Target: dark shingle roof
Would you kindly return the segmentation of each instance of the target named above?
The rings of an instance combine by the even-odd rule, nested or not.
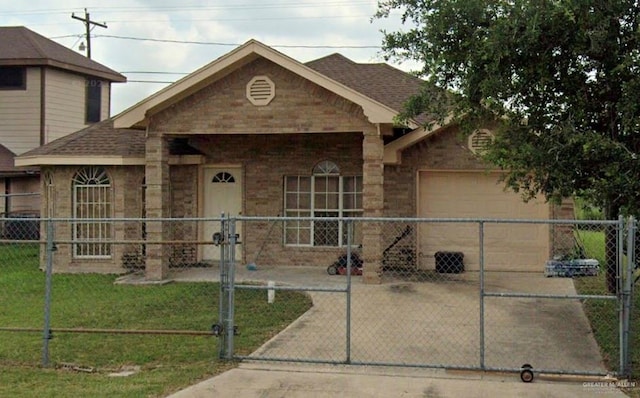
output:
[[[412,75],[384,63],[367,64],[363,63],[357,63],[337,53],[319,59],[308,62],[305,65],[344,85],[357,91],[397,111],[402,110],[404,103],[413,95],[418,94],[424,81]]]
[[[61,138],[42,146],[22,154],[21,157],[54,155],[57,156],[101,156],[144,157],[145,153],[145,131],[132,129],[114,129],[112,118],[107,120],[94,124],[84,129]]]
[[[24,27],[0,27],[0,65],[14,65],[18,66],[41,65],[46,65],[92,76],[100,77],[111,81],[122,82],[126,81],[125,77],[117,72],[45,37]]]

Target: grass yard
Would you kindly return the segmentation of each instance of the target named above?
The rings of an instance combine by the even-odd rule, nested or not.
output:
[[[68,397],[84,396],[151,397],[164,396],[212,375],[223,372],[236,364],[218,360],[218,339],[212,336],[192,336],[55,333],[50,343],[50,368],[40,368],[42,356],[42,333],[23,333],[0,331],[0,397]],[[90,274],[53,275],[51,328],[98,328],[130,330],[152,329],[209,331],[218,316],[219,283],[177,283],[149,286],[114,285],[115,276]],[[0,327],[43,328],[44,273],[38,269],[38,248],[32,245],[5,245],[0,248]],[[236,338],[236,353],[249,354],[311,307],[309,296],[294,292],[280,292],[275,304],[267,304],[265,291],[241,290],[236,292],[236,321],[241,333]],[[140,372],[128,377],[111,377],[110,373],[128,369],[139,366]],[[91,374],[76,369],[95,369]]]
[[[616,301],[592,300],[584,303],[585,310],[604,358],[609,368],[617,370],[619,367],[618,336],[618,310]],[[632,378],[640,384],[640,294],[638,294],[636,286],[632,312],[630,346],[632,366]],[[604,259],[605,249],[603,232],[587,231],[578,231],[577,236],[583,244],[588,257],[598,259],[601,265],[605,264]],[[575,278],[575,285],[579,294],[608,294],[605,281],[605,273],[602,269],[598,277],[587,277]],[[633,397],[640,397],[640,388],[636,388],[626,392]]]

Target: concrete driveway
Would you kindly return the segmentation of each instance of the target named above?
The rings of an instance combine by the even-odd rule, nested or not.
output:
[[[560,376],[537,373],[533,383],[521,383],[518,374],[435,368],[412,368],[392,366],[336,365],[245,360],[239,367],[175,393],[169,398],[230,397],[237,398],[296,397],[439,397],[446,398],[461,397],[480,398],[501,396],[566,398],[573,397],[626,397],[617,387],[625,384],[610,378]],[[468,273],[430,281],[410,282],[399,279],[386,280],[382,285],[363,285],[359,277],[353,277],[351,352],[352,361],[477,367],[479,363],[479,298],[477,274]],[[526,361],[538,368],[553,368],[605,373],[602,361],[579,303],[556,300],[486,298],[485,365],[493,367],[518,367]],[[317,293],[312,293],[314,307],[251,355],[255,358],[306,359],[341,361],[345,359],[346,304],[344,293]],[[260,268],[256,271],[237,268],[237,282],[270,281],[296,286],[344,287],[345,277],[327,275],[319,268],[297,267],[293,268]],[[486,280],[487,291],[511,291],[562,294],[574,294],[573,283],[568,279],[548,279],[533,274],[487,274]],[[173,279],[188,281],[218,279],[218,269],[193,269],[175,274]]]
[[[313,308],[252,354],[251,358],[286,360],[341,362],[348,360],[353,364],[400,365],[455,368],[480,368],[483,354],[485,367],[504,370],[519,369],[522,364],[529,363],[536,369],[550,371],[607,374],[606,368],[579,300],[486,297],[484,304],[484,353],[481,353],[479,273],[468,272],[461,274],[436,274],[412,281],[402,278],[386,278],[382,285],[364,285],[359,277],[352,277],[350,340],[347,339],[347,311],[345,293],[312,292]],[[328,276],[324,270],[316,267],[289,267],[259,268],[253,272],[239,266],[236,272],[237,283],[274,281],[291,286],[346,287],[346,276]],[[575,295],[572,279],[546,278],[540,273],[493,273],[485,274],[485,291],[567,295]],[[175,280],[215,280],[219,274],[217,268],[187,270],[174,275]]]

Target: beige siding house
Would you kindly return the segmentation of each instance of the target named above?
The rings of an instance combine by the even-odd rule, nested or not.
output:
[[[478,143],[492,133],[480,127],[470,138],[461,138],[455,125],[424,127],[426,120],[412,120],[408,126],[398,126],[394,119],[409,96],[418,92],[423,81],[385,64],[360,64],[336,54],[303,64],[257,41],[252,40],[112,118],[21,155],[16,164],[41,167],[44,175],[42,190],[52,193],[47,200],[54,217],[73,217],[76,205],[82,200],[72,188],[74,181],[91,181],[101,194],[103,217],[218,217],[221,203],[228,203],[227,213],[251,216],[316,216],[324,214],[373,217],[471,217],[547,219],[564,215],[571,207],[553,207],[546,203],[522,203],[518,196],[502,190],[496,172],[490,172],[475,153]],[[492,229],[488,249],[493,269],[539,270],[555,249],[550,227],[534,228],[532,233],[513,225]],[[333,240],[310,234],[304,223],[293,224],[276,247],[272,246],[263,255],[282,265],[313,264],[326,267],[328,259],[344,251],[344,243],[338,233]],[[103,245],[91,254],[61,246],[56,253],[54,266],[57,271],[124,272],[125,246]],[[478,257],[471,252],[472,241],[461,238],[464,227],[424,225],[417,233],[415,252],[431,254],[438,250],[469,250],[464,263],[471,269],[478,269]],[[165,222],[147,222],[144,235],[139,227],[116,224],[104,230],[104,240],[143,239],[150,243],[174,239],[209,240],[212,232],[204,228],[171,229]],[[365,263],[364,281],[378,282],[381,254],[386,244],[379,224],[363,224],[358,234]],[[158,281],[168,276],[171,254],[149,244],[145,254],[146,278]],[[344,197],[329,210],[291,198],[323,193],[321,179],[335,183]],[[259,227],[243,230],[242,260],[253,259],[261,244]],[[193,263],[214,260],[216,253],[195,249],[189,252]],[[57,239],[69,239],[83,235],[69,226],[58,226]],[[425,263],[418,266],[428,268],[434,264]]]
[[[14,156],[19,155],[97,122],[109,118],[111,82],[125,82],[125,77],[118,73],[38,34],[24,27],[0,27],[0,144],[7,150],[2,152],[4,168],[0,173],[0,188],[5,195],[39,191],[39,168],[15,169],[12,165]],[[39,201],[26,197],[13,197],[10,204],[3,195],[3,213],[21,211],[40,212]]]

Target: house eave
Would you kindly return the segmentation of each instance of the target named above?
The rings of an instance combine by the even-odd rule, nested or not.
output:
[[[46,66],[80,74],[89,76],[98,77],[113,82],[126,82],[126,77],[116,72],[112,73],[62,62],[52,59],[43,58],[33,59],[30,58],[26,59],[6,59],[0,60],[0,65],[5,66]]]
[[[61,165],[105,165],[126,166],[145,165],[145,160],[144,156],[138,157],[116,156],[91,156],[87,155],[77,156],[45,155],[35,155],[33,156],[16,157],[15,162],[16,167],[39,166],[49,165],[54,166]]]

